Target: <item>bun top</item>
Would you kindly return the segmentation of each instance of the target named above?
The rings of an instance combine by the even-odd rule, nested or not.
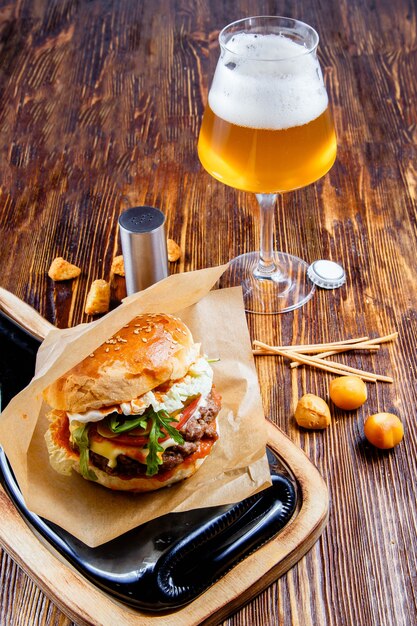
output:
[[[88,410],[125,402],[144,394],[165,382],[182,378],[199,354],[200,345],[194,343],[191,333],[187,326],[177,318],[167,314],[144,314],[136,317],[90,355],[44,390],[44,399],[52,408],[73,413],[82,413]]]

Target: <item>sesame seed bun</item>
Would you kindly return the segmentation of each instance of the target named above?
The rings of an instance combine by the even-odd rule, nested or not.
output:
[[[178,318],[165,314],[146,314],[138,316],[89,356],[44,390],[44,398],[50,407],[72,413],[82,413],[90,410],[121,403],[140,396],[165,382],[182,378],[198,355],[200,345],[194,343],[190,330]]]

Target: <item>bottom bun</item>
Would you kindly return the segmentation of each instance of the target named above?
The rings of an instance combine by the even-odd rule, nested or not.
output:
[[[111,475],[89,463],[89,468],[96,474],[97,480],[90,481],[112,490],[142,493],[157,490],[188,478],[194,474],[210,453],[215,440],[203,440],[196,451],[171,470],[152,476],[126,477]],[[45,434],[45,438],[50,458],[50,463],[54,470],[61,474],[69,476],[73,469],[80,474],[79,459],[79,453],[71,447],[69,441],[69,431],[67,425],[67,421],[63,416],[63,412],[53,411],[51,417],[59,417],[53,420]]]
[[[117,476],[110,475],[90,464],[90,467],[97,477],[97,481],[92,481],[112,490],[142,493],[157,490],[188,478],[194,474],[207,457],[199,458],[192,462],[192,460],[186,461],[174,468],[174,469],[159,476],[143,477],[121,478]],[[78,463],[73,463],[73,469],[79,473],[79,467]]]

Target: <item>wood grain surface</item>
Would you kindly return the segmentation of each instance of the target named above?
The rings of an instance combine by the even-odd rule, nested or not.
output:
[[[223,623],[228,625],[331,626],[408,626],[417,622],[417,516],[415,478],[417,471],[416,351],[417,37],[417,7],[411,0],[296,0],[292,2],[265,0],[20,0],[0,2],[0,285],[37,309],[48,321],[61,327],[93,319],[83,314],[86,294],[93,279],[109,279],[112,257],[120,251],[116,221],[122,209],[142,203],[160,207],[167,216],[167,234],[182,246],[182,258],[169,266],[172,273],[221,264],[236,254],[257,248],[259,219],[254,198],[218,183],[202,170],[196,152],[198,129],[218,53],[217,34],[226,23],[247,15],[276,14],[299,18],[316,27],[320,35],[320,55],[338,135],[338,158],[330,173],[314,185],[285,196],[276,213],[277,247],[307,259],[329,258],[344,264],[348,283],[337,291],[320,291],[300,310],[277,317],[247,316],[253,338],[276,344],[315,342],[399,331],[399,339],[373,355],[361,353],[339,357],[351,365],[393,375],[394,384],[368,384],[368,401],[360,410],[347,413],[332,406],[333,424],[325,432],[315,433],[299,430],[292,419],[297,398],[305,391],[327,396],[331,375],[303,368],[292,371],[280,357],[258,357],[257,362],[266,415],[306,452],[325,479],[331,494],[330,522],[320,540],[296,566]],[[71,625],[71,621],[39,590],[5,552],[0,553],[0,626]],[[404,420],[405,438],[398,448],[389,452],[377,451],[364,441],[363,423],[368,413],[391,410]],[[46,274],[53,257],[63,256],[83,269],[79,279],[55,284]],[[113,285],[113,306],[123,293],[122,280]]]

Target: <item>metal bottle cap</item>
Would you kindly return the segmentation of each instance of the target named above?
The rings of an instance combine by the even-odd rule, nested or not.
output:
[[[167,248],[165,230],[165,216],[159,209],[148,206],[139,206],[127,209],[119,217],[120,236],[124,261],[127,295],[131,294],[144,289],[168,276]]]
[[[311,281],[318,286],[325,289],[333,289],[342,286],[346,280],[346,276],[343,267],[333,261],[325,260],[317,260],[310,265],[307,271],[307,274]]]

